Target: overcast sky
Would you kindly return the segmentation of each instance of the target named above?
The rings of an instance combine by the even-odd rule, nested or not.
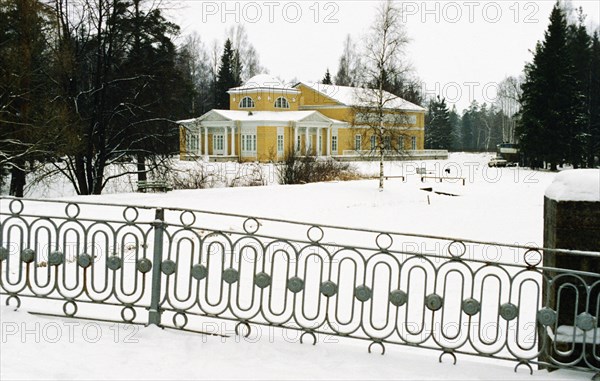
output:
[[[509,75],[518,75],[532,56],[529,50],[534,49],[536,41],[543,39],[554,0],[529,1],[523,0],[467,1],[404,1],[406,27],[411,40],[407,50],[407,56],[423,84],[423,90],[429,95],[440,94],[460,110],[467,107],[472,100],[492,102],[495,97],[496,83]],[[216,39],[223,43],[228,28],[237,22],[244,23],[251,41],[259,53],[261,63],[272,74],[288,80],[320,81],[328,67],[335,74],[345,38],[349,33],[356,42],[365,34],[375,15],[376,1],[216,1],[186,0],[172,14],[185,35],[196,30],[208,46]],[[600,0],[571,0],[575,7],[581,6],[587,15],[586,24],[597,29],[600,19]]]

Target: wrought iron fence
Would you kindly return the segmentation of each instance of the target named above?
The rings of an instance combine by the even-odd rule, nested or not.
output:
[[[49,314],[135,324],[151,324],[203,333],[206,322],[221,319],[235,323],[235,333],[248,335],[253,327],[267,326],[299,331],[301,340],[323,334],[369,341],[368,351],[379,346],[383,355],[389,343],[433,349],[456,360],[457,353],[516,361],[518,366],[573,367],[600,370],[600,334],[597,323],[600,316],[600,274],[542,266],[543,255],[585,256],[600,260],[600,253],[542,249],[534,247],[361,229],[178,208],[24,199],[0,198],[0,292],[7,304],[20,307],[23,299],[37,299]]]

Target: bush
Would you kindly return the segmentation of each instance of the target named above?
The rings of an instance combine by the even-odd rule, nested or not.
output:
[[[355,168],[348,163],[338,162],[330,158],[319,158],[312,156],[301,156],[294,154],[287,155],[283,163],[278,166],[278,176],[280,184],[300,184],[329,181],[343,181],[352,180],[360,178]]]

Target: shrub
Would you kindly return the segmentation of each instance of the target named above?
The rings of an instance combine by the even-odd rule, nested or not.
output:
[[[328,181],[343,181],[352,180],[360,178],[355,168],[348,163],[339,162],[329,158],[318,158],[314,156],[300,156],[294,153],[285,157],[283,162],[278,166],[277,171],[280,184],[301,184]]]

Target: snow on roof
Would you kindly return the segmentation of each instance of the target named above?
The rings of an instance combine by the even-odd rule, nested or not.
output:
[[[346,124],[345,122],[329,118],[317,111],[312,110],[302,111],[257,111],[227,110],[223,110],[213,109],[199,118],[200,120],[204,117],[215,113],[228,120],[237,121],[255,121],[285,122],[294,121],[299,122],[311,117],[319,119],[325,122],[330,122],[336,124]],[[197,120],[196,118],[191,121]]]
[[[271,75],[267,74],[260,74],[254,76],[249,79],[241,86],[229,89],[229,92],[243,91],[246,90],[263,88],[264,89],[271,89],[284,90],[294,92],[299,91],[290,85],[285,83],[279,79]]]
[[[296,85],[302,84],[338,102],[348,106],[369,106],[368,100],[375,97],[375,90],[355,87],[332,85],[327,85],[319,83],[301,82]],[[384,90],[383,98],[385,102],[384,108],[389,109],[398,109],[406,111],[415,111],[424,112],[425,108],[412,103],[394,95]]]
[[[557,174],[552,184],[546,189],[545,196],[556,201],[583,201],[600,202],[600,170],[596,169],[579,169],[575,170],[569,170],[563,171]]]

